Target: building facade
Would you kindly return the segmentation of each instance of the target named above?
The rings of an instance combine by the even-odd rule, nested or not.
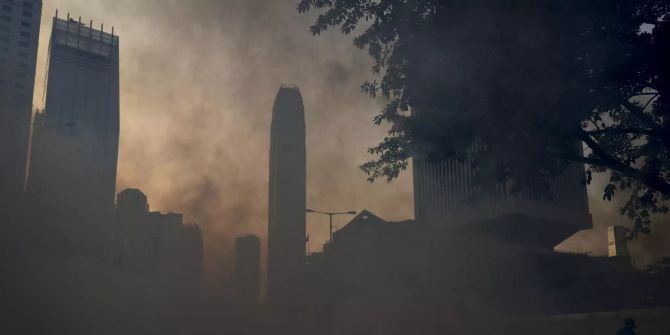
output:
[[[117,201],[116,216],[114,221],[113,242],[111,257],[113,264],[135,270],[140,273],[158,275],[164,284],[175,285],[183,287],[197,287],[201,284],[204,267],[202,232],[198,225],[183,223],[183,215],[176,213],[151,212],[146,195],[138,189],[126,189],[118,194]]]
[[[0,3],[0,213],[7,211],[15,205],[17,200],[22,196],[24,185],[28,148],[37,54],[42,4],[41,0],[22,1],[18,0],[7,0]]]
[[[541,195],[536,192],[525,190],[513,193],[510,186],[503,183],[497,184],[493,191],[482,194],[473,179],[475,170],[473,162],[479,147],[473,146],[468,151],[467,157],[462,161],[449,160],[445,161],[431,160],[422,155],[413,158],[413,170],[415,213],[417,221],[434,225],[440,229],[470,231],[480,237],[488,233],[507,240],[513,240],[524,235],[534,241],[512,241],[521,243],[532,242],[543,248],[551,248],[579,230],[592,227],[592,222],[588,207],[586,188],[581,182],[584,172],[584,166],[580,164],[572,164],[560,175],[549,181],[551,196]]]
[[[627,232],[625,226],[616,225],[612,226],[607,226],[608,253],[609,257],[630,257],[628,250],[627,243]]]
[[[292,300],[300,290],[300,283],[304,266],[305,248],[306,167],[305,123],[303,101],[298,87],[281,86],[274,101],[272,116],[269,171],[268,259],[268,300],[278,302]]]
[[[235,249],[235,277],[236,293],[242,303],[253,305],[259,303],[260,295],[260,251],[261,253],[260,239],[254,235],[249,235],[236,238]]]
[[[85,24],[71,18],[63,19],[54,17],[50,43],[45,111],[35,116],[30,166],[27,190],[31,199],[38,205],[54,207],[67,212],[87,211],[91,213],[111,213],[114,205],[119,133],[119,38],[113,34],[93,28],[92,22]]]

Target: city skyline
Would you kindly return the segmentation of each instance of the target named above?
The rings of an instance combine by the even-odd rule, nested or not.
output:
[[[638,324],[642,333],[670,332],[670,214],[670,151],[666,127],[670,6],[650,6],[645,0],[626,5],[595,2],[556,3],[551,0],[504,4],[492,1],[466,3],[386,1],[359,2],[307,0],[5,0],[0,5],[0,169],[0,254],[6,313],[0,314],[0,328],[12,333],[125,334],[437,334],[608,334],[635,335]]]
[[[367,208],[392,220],[411,218],[413,211],[411,171],[407,171],[391,184],[380,182],[369,184],[357,166],[371,158],[365,151],[384,136],[385,129],[371,125],[371,119],[384,103],[360,94],[358,86],[368,78],[369,61],[364,51],[356,49],[347,38],[329,32],[317,40],[305,31],[313,17],[297,15],[290,0],[269,4],[261,1],[233,2],[226,7],[212,4],[189,5],[175,1],[89,1],[60,0],[44,3],[43,18],[51,18],[58,7],[62,17],[68,12],[85,22],[104,23],[107,31],[114,25],[117,33],[126,36],[121,47],[121,133],[117,190],[137,186],[147,193],[156,209],[182,211],[188,220],[202,223],[209,271],[215,278],[232,274],[234,236],[255,233],[265,242],[267,171],[265,160],[269,142],[270,108],[276,87],[282,82],[293,82],[302,87],[306,102],[308,135],[307,206],[334,210]],[[590,187],[591,209],[596,226],[613,220],[621,222],[615,205],[604,203],[595,187]],[[42,28],[34,100],[34,108],[42,108],[45,59],[49,28],[46,24]],[[308,218],[311,251],[319,250],[328,237],[327,218]],[[244,138],[245,150],[219,144]],[[592,238],[577,247],[587,251],[593,250]],[[337,220],[336,226],[341,227],[347,222]],[[153,132],[143,131],[152,126]]]

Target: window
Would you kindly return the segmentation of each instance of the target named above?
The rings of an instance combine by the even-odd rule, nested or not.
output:
[[[2,11],[5,12],[12,12],[13,8],[12,6],[8,5],[3,5],[2,7]]]
[[[22,13],[23,17],[32,18],[33,15],[32,12],[26,11],[22,11]]]
[[[28,58],[28,53],[26,52],[18,52],[18,55],[22,58]]]
[[[34,6],[32,2],[28,1],[23,1],[23,6],[24,8],[33,9]]]
[[[29,43],[21,41],[20,43],[19,41],[19,46],[22,47],[27,48],[29,47]]]
[[[0,42],[9,43],[9,38],[0,36]]]
[[[2,15],[1,20],[6,22],[10,22],[12,21],[11,17],[6,15]]]
[[[25,89],[25,84],[18,82],[20,83],[16,83],[15,86],[16,88],[21,90]]]
[[[21,20],[21,25],[24,27],[30,28],[32,26],[30,22],[22,21]]]
[[[0,26],[0,31],[10,32],[12,30],[7,26]]]
[[[30,38],[30,34],[29,32],[22,31],[21,30],[20,35],[27,38]]]
[[[27,68],[27,64],[24,62],[18,62],[17,65],[18,67],[23,68]]]
[[[0,47],[0,52],[5,53],[7,53],[9,50],[9,48],[7,47]]]

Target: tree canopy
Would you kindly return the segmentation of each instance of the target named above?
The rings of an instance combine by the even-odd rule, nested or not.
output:
[[[621,211],[636,222],[632,235],[649,230],[652,214],[668,212],[667,201],[670,197],[670,0],[359,0],[301,0],[297,7],[299,12],[320,11],[310,31],[316,35],[337,26],[343,34],[355,34],[354,45],[367,50],[373,61],[372,72],[380,79],[362,84],[362,90],[373,97],[384,95],[389,102],[373,121],[378,125],[389,123],[390,131],[380,144],[368,150],[376,158],[361,166],[371,181],[384,178],[390,181],[407,168],[409,159],[421,153],[434,160],[454,159],[462,160],[473,143],[481,144],[474,158],[477,180],[485,185],[510,180],[516,189],[538,185],[559,174],[571,163],[587,163],[583,182],[590,183],[593,173],[607,173],[609,181],[603,190],[603,199],[611,200],[615,193],[630,196]]]

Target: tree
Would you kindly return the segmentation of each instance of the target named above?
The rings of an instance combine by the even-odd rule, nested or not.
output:
[[[373,119],[375,124],[389,123],[389,135],[378,145],[368,150],[377,158],[361,166],[372,182],[382,177],[390,181],[407,168],[409,159],[420,153],[433,160],[455,159],[462,160],[473,143],[481,144],[474,158],[476,180],[484,186],[507,180],[512,181],[515,190],[530,187],[545,189],[548,179],[561,173],[567,165],[575,162],[587,164],[583,182],[590,183],[593,173],[608,173],[610,182],[603,189],[603,199],[610,201],[616,192],[623,190],[631,195],[621,211],[636,222],[631,236],[648,232],[652,214],[668,212],[666,203],[670,196],[670,14],[670,0],[440,0],[301,0],[297,8],[299,12],[322,10],[309,30],[317,35],[332,27],[339,27],[343,34],[356,33],[354,45],[367,49],[373,61],[372,72],[382,80],[363,83],[362,90],[373,97],[384,95],[390,103]]]

